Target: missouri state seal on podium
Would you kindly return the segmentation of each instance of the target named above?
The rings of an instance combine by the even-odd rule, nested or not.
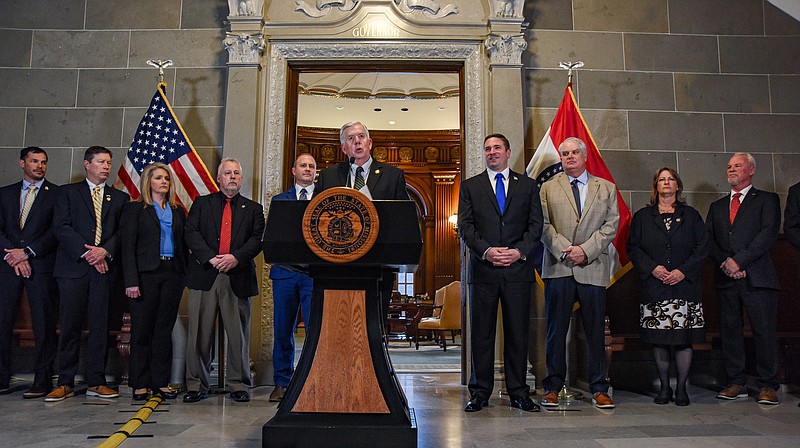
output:
[[[313,253],[324,260],[334,263],[348,263],[358,260],[372,248],[378,236],[380,224],[378,212],[372,202],[363,194],[356,190],[342,187],[336,187],[324,191],[312,199],[307,207],[303,217],[303,237]]]

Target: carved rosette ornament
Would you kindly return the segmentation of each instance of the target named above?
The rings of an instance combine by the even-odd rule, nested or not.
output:
[[[527,43],[522,35],[490,35],[485,42],[485,46],[489,53],[491,66],[507,66],[522,67],[521,58],[523,52],[527,47]]]
[[[226,38],[223,42],[225,49],[228,51],[229,57],[228,65],[258,65],[260,62],[260,58],[265,47],[265,41],[262,34],[230,33],[229,31]]]

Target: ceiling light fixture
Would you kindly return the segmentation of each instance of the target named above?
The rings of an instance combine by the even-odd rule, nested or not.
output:
[[[389,120],[388,123],[390,125],[395,125],[396,123],[397,122],[393,120]]]

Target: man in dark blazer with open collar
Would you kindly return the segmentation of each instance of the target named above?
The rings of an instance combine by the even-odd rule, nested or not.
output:
[[[273,376],[274,388],[269,397],[270,402],[281,402],[294,371],[294,358],[295,350],[294,335],[299,311],[301,310],[308,331],[308,320],[310,316],[311,298],[313,290],[313,281],[308,273],[295,267],[286,265],[271,265],[270,276],[273,286],[274,310]],[[292,169],[295,184],[288,190],[273,197],[271,201],[309,201],[313,196],[315,191],[316,163],[311,154],[305,153],[298,156]]]
[[[251,306],[250,298],[259,293],[254,260],[261,250],[261,240],[265,223],[262,205],[238,194],[242,184],[241,164],[234,159],[226,158],[220,162],[217,178],[221,191],[196,198],[188,215],[185,231],[186,243],[191,252],[186,281],[189,290],[187,360],[186,382],[188,391],[183,402],[196,402],[207,398],[210,385],[210,371],[213,338],[217,312],[222,318],[228,340],[227,349],[228,360],[226,381],[233,401],[246,402],[250,400],[249,389],[251,385],[249,358],[249,341]],[[226,226],[230,231],[228,248],[222,248]],[[225,221],[227,204],[230,204],[230,222]]]
[[[491,134],[484,139],[484,152],[487,170],[464,181],[461,185],[458,212],[458,228],[464,242],[470,249],[468,280],[471,289],[470,300],[470,342],[472,346],[472,372],[469,382],[470,399],[463,410],[475,413],[487,405],[492,393],[494,378],[494,351],[498,302],[502,308],[504,343],[504,362],[506,387],[511,407],[533,412],[541,409],[529,397],[530,388],[526,383],[530,309],[532,285],[535,280],[533,252],[542,234],[543,220],[538,188],[533,180],[524,175],[511,171],[507,165],[512,151],[507,138],[500,134]]]
[[[321,172],[316,187],[318,193],[333,187],[354,187],[359,186],[358,174],[360,174],[373,200],[409,200],[403,171],[391,165],[374,160],[371,156],[372,140],[365,125],[359,122],[351,122],[343,125],[340,130],[340,143],[347,160],[327,168]]]
[[[56,329],[57,315],[55,308],[57,290],[53,278],[53,271],[57,241],[52,230],[52,222],[57,186],[45,179],[48,158],[45,151],[37,147],[27,147],[20,151],[20,167],[22,171],[22,181],[3,187],[0,191],[0,245],[5,262],[0,265],[0,341],[0,394],[10,392],[12,335],[14,323],[24,287],[27,291],[35,344],[34,383],[23,395],[24,398],[41,398],[52,391],[52,373],[57,341]]]
[[[715,282],[720,312],[720,333],[723,355],[729,386],[718,394],[718,398],[730,400],[747,397],[742,311],[746,312],[754,335],[758,376],[756,383],[759,390],[757,401],[762,404],[779,404],[776,392],[778,388],[777,320],[779,280],[771,255],[771,249],[777,238],[781,220],[780,203],[777,194],[756,189],[751,185],[756,169],[755,159],[748,153],[736,153],[729,161],[727,167],[727,180],[731,187],[731,193],[711,204],[706,221],[710,239],[712,257],[719,267],[715,272]]]
[[[60,187],[54,214],[54,229],[58,242],[54,274],[58,283],[60,295],[60,331],[58,349],[59,377],[57,387],[46,397],[46,401],[60,401],[73,395],[74,379],[78,369],[81,338],[84,320],[88,321],[87,363],[86,380],[89,386],[86,395],[107,398],[116,398],[119,394],[106,386],[105,368],[108,332],[108,313],[111,291],[119,270],[119,223],[123,207],[129,200],[129,195],[105,184],[110,175],[112,155],[108,149],[100,146],[92,146],[85,151],[83,165],[86,172],[86,180]],[[98,226],[96,209],[100,211],[100,221]]]

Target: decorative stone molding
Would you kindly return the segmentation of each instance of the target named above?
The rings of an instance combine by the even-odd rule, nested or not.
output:
[[[489,0],[491,16],[501,18],[523,18],[523,12],[524,0]]]
[[[317,0],[313,6],[302,0],[295,0],[295,10],[303,13],[312,18],[318,18],[326,16],[331,12],[334,7],[338,8],[341,12],[347,12],[352,11],[359,2],[359,0]]]
[[[229,10],[229,17],[250,17],[258,15],[261,15],[263,7],[264,0],[228,0]]]
[[[438,2],[434,0],[394,0],[394,2],[400,11],[406,14],[412,13],[415,11],[419,11],[426,16],[434,18],[442,18],[452,14],[458,14],[458,7],[452,4],[448,4],[444,7],[440,6]]]
[[[265,47],[265,41],[262,34],[230,33],[229,31],[226,38],[223,42],[225,48],[229,54],[228,65],[260,65],[260,57]]]
[[[491,66],[503,66],[522,67],[521,57],[523,52],[527,47],[527,43],[522,35],[490,35],[485,42],[485,46],[489,53],[490,61]]]

